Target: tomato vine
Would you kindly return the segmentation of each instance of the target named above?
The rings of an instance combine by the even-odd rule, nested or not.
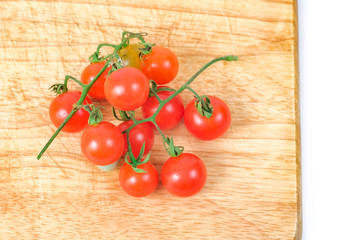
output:
[[[213,109],[210,99],[206,95],[200,96],[190,85],[203,71],[213,64],[219,61],[237,61],[239,57],[232,55],[229,55],[213,59],[206,64],[199,70],[177,90],[166,87],[161,88],[157,88],[157,84],[153,81],[149,81],[150,87],[150,96],[154,96],[159,103],[158,108],[152,116],[140,120],[135,118],[134,111],[126,111],[118,110],[120,116],[119,118],[114,107],[113,110],[114,117],[119,120],[132,120],[133,124],[125,130],[128,150],[125,156],[125,161],[133,168],[136,173],[141,173],[146,171],[137,167],[149,161],[150,153],[144,158],[145,141],[137,157],[135,157],[132,151],[132,147],[129,140],[129,132],[135,127],[140,124],[148,122],[153,124],[160,134],[163,142],[164,148],[171,157],[176,157],[182,154],[184,147],[175,145],[172,137],[166,136],[164,134],[155,120],[159,113],[164,107],[169,102],[186,89],[190,91],[194,96],[196,100],[196,107],[199,114],[207,118],[211,117]],[[100,124],[102,117],[100,107],[93,104],[89,105],[83,105],[85,98],[101,74],[109,67],[111,67],[108,76],[114,71],[124,67],[119,56],[119,51],[130,44],[130,40],[134,38],[138,39],[143,47],[140,50],[140,59],[150,53],[153,44],[145,42],[144,37],[148,34],[144,33],[135,33],[123,31],[121,43],[117,45],[105,43],[99,44],[96,50],[89,58],[90,63],[106,62],[90,83],[86,84],[69,75],[65,76],[64,82],[59,84],[54,84],[49,88],[57,94],[67,93],[68,89],[67,85],[68,80],[72,80],[81,86],[82,92],[80,97],[69,114],[48,141],[38,155],[36,159],[40,159],[44,153],[59,133],[79,109],[83,108],[90,113],[89,124],[92,125]],[[101,58],[100,51],[104,47],[109,47],[113,49],[112,53],[106,55]],[[174,92],[164,100],[159,97],[159,91],[169,91]]]

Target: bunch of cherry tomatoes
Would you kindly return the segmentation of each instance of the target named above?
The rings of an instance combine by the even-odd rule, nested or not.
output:
[[[202,140],[213,140],[223,135],[230,126],[231,118],[229,109],[223,101],[213,96],[199,96],[189,85],[201,71],[177,90],[165,86],[176,78],[179,68],[179,63],[175,54],[168,48],[151,44],[145,42],[141,34],[124,32],[121,45],[102,44],[90,58],[90,63],[82,72],[80,81],[70,76],[66,77],[63,84],[56,84],[51,87],[58,94],[52,101],[49,110],[50,119],[59,130],[70,133],[74,133],[83,131],[81,139],[81,150],[85,157],[103,170],[113,170],[122,156],[126,162],[121,166],[119,176],[120,185],[127,194],[136,197],[145,197],[156,189],[159,179],[157,171],[150,161],[150,151],[154,142],[154,129],[160,132],[166,150],[170,156],[163,166],[161,172],[161,181],[167,191],[176,196],[185,197],[191,196],[200,191],[206,182],[207,174],[206,168],[202,160],[194,154],[183,152],[185,148],[174,145],[173,138],[166,137],[162,131],[171,129],[177,126],[183,118],[187,130],[195,137]],[[104,120],[100,110],[101,106],[92,102],[88,96],[94,99],[105,99],[113,108],[114,116],[123,121],[117,126],[110,122]],[[180,94],[185,88],[193,92],[195,97],[185,107]],[[83,88],[82,92],[67,90],[67,83],[69,79],[74,80]],[[113,53],[100,58],[100,49],[103,45],[114,49]],[[134,111],[141,107],[142,118],[135,117]],[[131,38],[138,38],[141,43],[130,43]]]

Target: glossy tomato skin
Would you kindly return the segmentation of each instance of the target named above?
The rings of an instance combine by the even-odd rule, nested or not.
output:
[[[56,127],[59,127],[72,110],[74,104],[78,101],[81,96],[81,92],[75,91],[71,91],[59,95],[53,99],[50,105],[49,110],[49,115],[52,122]],[[64,127],[62,131],[70,133],[81,132],[88,124],[89,113],[84,109],[79,109],[75,114]],[[92,103],[91,101],[87,96],[82,104]]]
[[[154,135],[152,126],[149,123],[145,122],[136,126],[130,130],[129,135],[129,139],[132,149],[135,158],[137,158],[140,152],[142,146],[145,141],[145,145],[144,154],[145,155],[150,152],[154,142]],[[119,130],[122,132],[129,128],[133,123],[132,119],[127,121],[125,121],[118,125]],[[123,133],[124,143],[124,151],[122,155],[123,156],[124,156],[128,149],[126,133]]]
[[[104,166],[109,165],[117,161],[121,156],[123,152],[124,146],[124,142],[122,134],[120,130],[113,124],[109,122],[103,121],[96,125],[87,127],[83,133],[81,139],[81,148],[83,153],[88,160],[99,166]]]
[[[99,77],[91,88],[88,94],[92,97],[99,99],[105,99],[104,88],[105,81],[107,77],[110,67],[107,67],[105,70]],[[87,66],[83,71],[81,75],[81,82],[85,84],[89,84],[95,77],[105,65],[105,62],[100,62],[98,63],[93,63]]]
[[[210,98],[211,104],[213,107],[213,115],[209,118],[200,115],[197,111],[194,98],[187,106],[185,110],[184,117],[184,122],[187,129],[192,135],[199,139],[204,140],[211,140],[215,139],[219,137],[225,133],[229,127],[231,122],[231,116],[230,111],[227,105],[220,99],[216,97],[212,96],[207,96]]]
[[[193,154],[189,153],[183,153],[177,157],[171,157],[167,160],[163,166],[161,173],[161,177],[162,183],[167,191],[176,196],[183,197],[188,197],[194,195],[200,191],[205,184],[207,177],[207,173],[206,168],[203,162],[200,158]]]
[[[109,76],[105,82],[105,86],[104,88],[107,101],[114,107],[121,110],[128,111],[137,109],[145,103],[148,97],[149,93],[149,84],[147,79],[145,75],[139,70],[135,68],[131,67],[125,67],[112,72]]]
[[[134,67],[138,69],[142,69],[141,68],[140,52],[140,48],[141,48],[145,47],[143,45],[138,43],[133,43],[135,44],[131,44],[124,48],[119,51],[119,55],[122,61],[122,65],[125,66]]]
[[[180,95],[178,95],[167,103],[160,111],[157,116],[155,120],[159,126],[161,130],[167,130],[171,129],[175,127],[179,124],[183,117],[184,113],[184,105]],[[149,97],[145,104],[142,107],[142,111],[144,118],[150,117],[155,113],[159,106],[159,101],[153,96]],[[161,91],[157,93],[161,100],[164,100],[174,93],[170,91]]]
[[[134,197],[144,197],[152,193],[156,188],[158,184],[158,174],[155,167],[149,162],[138,166],[137,168],[147,171],[147,173],[136,173],[129,164],[126,163],[121,167],[119,175],[119,181],[122,188],[125,192]]]
[[[166,84],[170,82],[175,78],[178,73],[179,69],[179,63],[177,58],[175,54],[169,49],[164,47],[158,46],[153,46],[151,53],[143,56],[143,62],[141,66],[141,69],[145,74],[148,78],[154,80],[157,84],[161,85]]]

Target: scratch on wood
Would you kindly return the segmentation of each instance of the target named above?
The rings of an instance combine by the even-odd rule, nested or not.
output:
[[[8,158],[8,181],[11,181],[11,158]]]
[[[171,25],[168,29],[168,47],[170,48],[171,47],[170,44],[171,40],[170,42],[171,38]]]
[[[103,28],[99,22],[99,18],[96,18],[96,24],[100,32],[101,32],[102,36],[103,37],[105,42],[110,42],[107,40],[107,36],[105,28]]]
[[[223,13],[223,17],[225,18],[227,29],[228,27],[228,32],[232,41],[232,45],[235,46],[236,46],[237,43],[236,42],[234,38],[234,37],[231,25],[230,24],[228,17]]]
[[[253,226],[258,229],[261,234],[264,238],[265,239],[270,239],[270,236],[267,235],[261,227],[257,224],[253,222],[246,219],[242,216],[237,213],[234,212],[233,209],[229,209],[216,203],[213,201],[207,198],[204,199],[204,200],[210,203],[218,208],[222,209],[233,215],[237,216],[237,217],[241,218],[242,221],[247,223]]]
[[[49,156],[54,162],[61,171],[65,176],[66,178],[70,178],[69,177],[66,172],[65,170],[64,172],[64,170],[58,163],[54,158],[53,156],[49,155]]]
[[[7,201],[7,199],[5,198],[2,205],[2,210],[3,214],[6,214],[8,206]]]
[[[65,200],[67,204],[71,206],[79,215],[79,216],[83,217],[83,216],[79,210],[70,202],[72,201],[68,201],[70,200],[63,194],[61,194]]]

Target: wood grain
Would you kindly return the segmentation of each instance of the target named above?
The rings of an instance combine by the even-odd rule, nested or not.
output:
[[[0,109],[0,239],[236,239],[301,239],[300,139],[299,132],[296,0],[254,0],[176,1],[164,0],[152,1],[78,0],[38,1],[2,1],[0,9],[1,72]],[[229,131],[220,139],[204,142],[195,139],[187,133],[183,124],[166,133],[175,136],[176,144],[185,146],[186,151],[194,153],[204,160],[208,170],[208,179],[204,189],[197,195],[187,199],[173,197],[161,186],[147,198],[137,199],[127,196],[118,185],[118,169],[108,173],[101,172],[81,155],[79,143],[80,134],[61,133],[39,162],[35,157],[55,130],[48,117],[48,107],[53,96],[47,89],[50,85],[62,81],[66,74],[79,77],[88,57],[100,42],[118,43],[122,30],[149,32],[148,41],[171,48],[179,56],[180,72],[172,87],[178,87],[210,59],[232,53],[241,57],[238,62],[218,63],[204,72],[191,86],[202,94],[216,95],[226,101],[231,109],[233,120]],[[159,172],[166,158],[158,133],[151,160]],[[112,120],[110,107],[105,109],[105,119]],[[184,93],[183,98],[186,103],[192,98],[191,93]]]

